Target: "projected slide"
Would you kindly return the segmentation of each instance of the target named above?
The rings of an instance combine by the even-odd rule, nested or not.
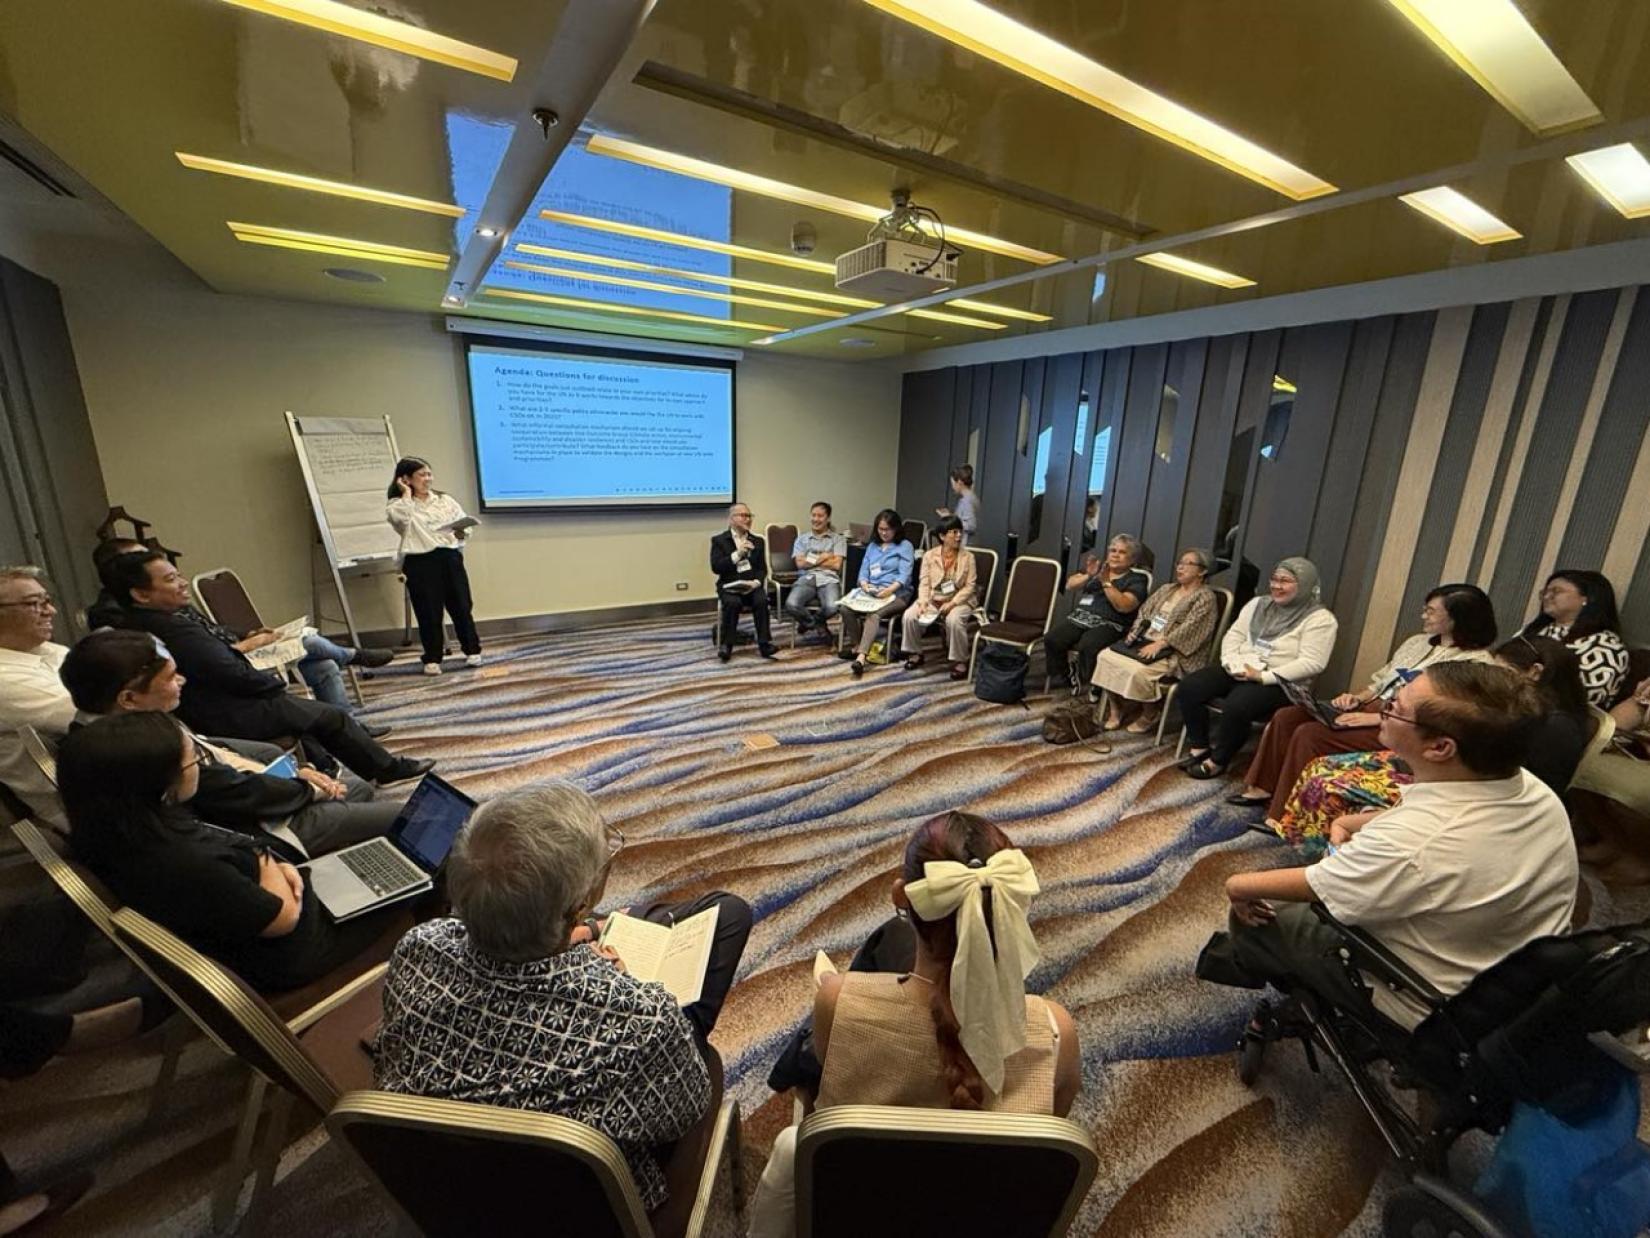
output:
[[[483,508],[626,507],[729,504],[733,495],[733,369],[729,366],[551,352],[475,344],[468,349],[468,364]]]

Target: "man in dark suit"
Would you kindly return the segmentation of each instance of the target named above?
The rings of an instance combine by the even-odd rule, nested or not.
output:
[[[751,534],[752,513],[746,504],[736,503],[729,508],[729,528],[710,539],[710,567],[717,577],[717,591],[720,604],[720,619],[718,629],[718,657],[725,663],[731,658],[733,637],[741,610],[748,606],[753,614],[759,653],[764,658],[775,659],[777,651],[771,640],[764,545],[761,539]]]
[[[121,627],[148,632],[162,642],[187,681],[177,715],[197,733],[251,740],[270,740],[298,736],[313,760],[331,767],[333,757],[361,778],[381,787],[421,777],[435,762],[393,756],[369,736],[344,709],[289,695],[280,677],[252,666],[231,632],[208,620],[190,604],[186,580],[160,551],[120,556],[111,569],[112,589],[121,605]]]

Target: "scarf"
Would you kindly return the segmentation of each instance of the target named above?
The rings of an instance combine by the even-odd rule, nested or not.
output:
[[[1296,578],[1297,588],[1294,599],[1286,604],[1279,604],[1264,594],[1251,619],[1250,636],[1252,642],[1272,641],[1296,628],[1312,613],[1322,608],[1320,597],[1319,573],[1313,564],[1304,557],[1291,557],[1279,561],[1274,571],[1283,571]]]

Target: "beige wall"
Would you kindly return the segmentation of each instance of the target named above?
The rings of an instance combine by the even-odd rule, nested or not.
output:
[[[477,508],[461,346],[434,318],[187,292],[139,296],[64,289],[65,306],[110,500],[154,524],[166,544],[183,552],[188,573],[226,564],[237,568],[266,618],[275,622],[311,610],[309,571],[320,567],[313,520],[282,413],[392,417],[401,450],[431,458],[440,484],[473,513]],[[885,367],[804,361],[748,354],[738,368],[738,489],[758,520],[801,521],[815,497],[834,502],[840,521],[866,519],[894,496],[900,378]],[[706,538],[722,523],[714,513],[649,515],[489,515],[466,553],[480,619],[582,610],[710,596]],[[357,622],[364,628],[401,626],[400,593],[390,578],[352,585]]]

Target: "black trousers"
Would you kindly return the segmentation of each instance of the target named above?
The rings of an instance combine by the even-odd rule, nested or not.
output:
[[[1068,618],[1055,625],[1044,638],[1048,673],[1061,682],[1067,673],[1066,664],[1068,653],[1075,648],[1077,652],[1077,684],[1082,685],[1090,682],[1099,653],[1123,635],[1124,629],[1112,623],[1101,623],[1091,628],[1086,628]]]
[[[449,548],[439,548],[428,552],[404,556],[402,566],[422,645],[422,661],[427,664],[441,662],[445,646],[444,610],[452,619],[461,648],[466,655],[480,654],[481,646],[472,615],[472,596],[462,553]]]
[[[736,628],[741,611],[748,607],[752,612],[758,646],[764,649],[772,647],[768,598],[765,589],[760,587],[747,590],[720,590],[719,595],[720,610],[718,642],[721,649],[732,648],[732,635]]]
[[[752,926],[753,918],[748,904],[738,896],[717,890],[685,903],[651,905],[636,914],[640,918],[664,925],[671,925],[708,909],[714,905],[718,907],[717,924],[699,1001],[683,1007],[683,1013],[702,1037],[707,1037],[714,1028],[734,977]]]
[[[190,710],[182,719],[199,734],[251,740],[272,741],[298,736],[310,760],[325,769],[334,768],[333,757],[362,779],[371,781],[384,772],[395,758],[368,735],[348,711],[332,705],[283,693],[271,698],[247,699],[229,706],[215,701],[210,711]]]
[[[1208,749],[1212,760],[1221,767],[1228,765],[1247,740],[1252,724],[1265,720],[1288,702],[1281,687],[1233,678],[1222,666],[1214,665],[1192,673],[1182,680],[1176,698],[1180,705],[1189,747],[1194,750]],[[1217,699],[1222,699],[1220,715],[1211,740],[1209,703]]]

